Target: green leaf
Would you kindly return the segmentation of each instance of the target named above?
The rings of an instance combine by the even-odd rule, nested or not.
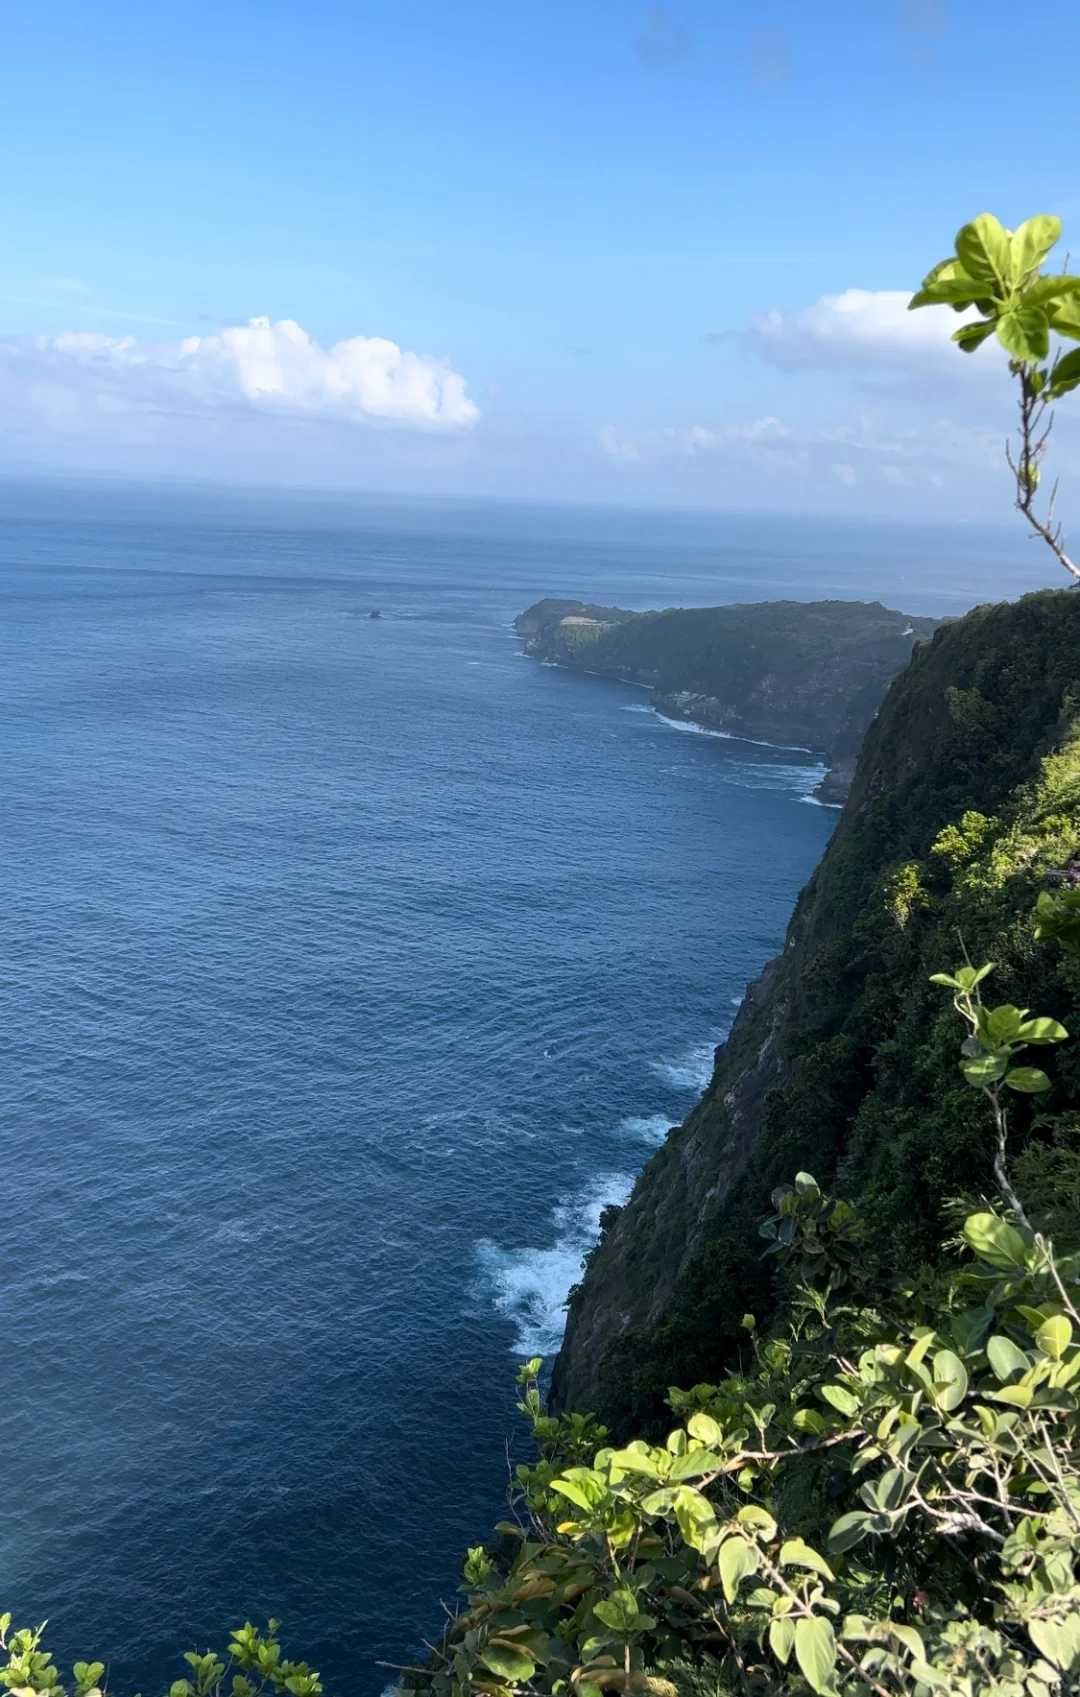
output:
[[[958,969],[955,975],[955,981],[960,988],[967,991],[972,990],[995,970],[995,963],[990,962],[985,964],[978,968],[967,966]]]
[[[1048,309],[1051,303],[1080,292],[1080,276],[1066,273],[1060,273],[1037,278],[1025,289],[1023,296],[1024,304],[1038,306]]]
[[[798,1172],[795,1177],[795,1191],[800,1198],[812,1200],[821,1197],[820,1188],[812,1175],[804,1172]]]
[[[1045,311],[1039,308],[1021,307],[1003,312],[997,320],[995,328],[999,342],[1014,359],[1026,362],[1045,358],[1049,350],[1049,320]]]
[[[836,1384],[827,1384],[819,1387],[819,1393],[822,1398],[841,1413],[849,1417],[857,1415],[859,1411],[859,1403],[855,1396],[843,1386]]]
[[[1072,1326],[1070,1321],[1065,1315],[1058,1315],[1047,1319],[1035,1334],[1035,1342],[1044,1353],[1056,1360],[1060,1360],[1072,1340]]]
[[[598,1473],[588,1468],[573,1468],[551,1482],[551,1488],[567,1498],[573,1503],[587,1511],[592,1511],[604,1501],[608,1494],[605,1483]]]
[[[1056,1310],[1052,1305],[1037,1307],[1022,1303],[1017,1303],[1016,1311],[1025,1321],[1034,1335],[1046,1319],[1051,1317]]]
[[[777,1530],[776,1521],[770,1513],[758,1505],[751,1503],[740,1508],[735,1519],[741,1524],[761,1533],[767,1541],[775,1537]]]
[[[914,1367],[921,1363],[934,1340],[936,1333],[931,1327],[916,1328],[916,1340],[913,1344],[905,1359],[907,1365]]]
[[[1025,1267],[1027,1259],[1027,1244],[1021,1233],[993,1213],[982,1212],[970,1216],[965,1220],[963,1232],[966,1241],[980,1259],[999,1270],[1008,1271]]]
[[[1062,227],[1059,217],[1044,214],[1034,216],[1024,221],[1013,234],[1009,245],[1011,279],[1016,283],[1021,283],[1027,273],[1039,267],[1061,235]]]
[[[481,1652],[481,1660],[496,1675],[513,1683],[530,1680],[536,1669],[536,1664],[526,1653],[507,1644],[490,1642]]]
[[[930,976],[929,982],[950,988],[961,989],[958,979],[953,976],[943,972],[935,973]]]
[[[940,278],[923,287],[912,296],[908,304],[908,310],[915,310],[925,306],[949,304],[968,305],[983,297],[986,292],[986,283],[977,281],[969,277],[959,275],[951,279]]]
[[[1031,1404],[1033,1393],[1031,1386],[1022,1382],[990,1393],[991,1400],[1021,1409],[1027,1409]]]
[[[706,1498],[688,1486],[682,1486],[676,1491],[674,1503],[676,1519],[685,1543],[701,1552],[717,1533],[716,1512]]]
[[[814,1691],[822,1695],[832,1690],[831,1682],[836,1663],[835,1635],[831,1623],[822,1616],[800,1618],[795,1627],[795,1654],[800,1669]]]
[[[1023,1020],[1023,1011],[1011,1004],[1005,1004],[985,1012],[985,1026],[993,1046],[1005,1045],[1015,1039]]]
[[[994,214],[984,213],[958,231],[955,244],[958,259],[970,277],[992,283],[1002,283],[1009,277],[1010,263],[1010,238]]]
[[[772,1620],[769,1627],[769,1642],[772,1652],[781,1663],[786,1666],[790,1658],[795,1640],[795,1623],[788,1617],[779,1617]]]
[[[937,1406],[945,1412],[952,1412],[962,1401],[968,1389],[968,1375],[960,1358],[953,1351],[945,1349],[936,1353],[933,1362],[933,1380]]]
[[[921,1634],[912,1626],[890,1620],[888,1624],[888,1629],[891,1635],[902,1643],[912,1657],[921,1661],[925,1656],[925,1647]]]
[[[1080,1615],[1074,1607],[1069,1613],[1052,1618],[1028,1620],[1027,1626],[1030,1636],[1041,1654],[1056,1667],[1070,1673],[1080,1661]]]
[[[1049,302],[1045,309],[1050,324],[1057,333],[1075,339],[1080,339],[1080,297],[1074,294],[1070,294],[1060,299]]]
[[[1062,357],[1053,367],[1052,380],[1049,392],[1052,398],[1063,395],[1080,385],[1080,348]]]
[[[735,1600],[740,1583],[759,1569],[759,1554],[756,1547],[740,1536],[731,1536],[721,1545],[718,1554],[718,1564],[725,1597],[730,1603]]]
[[[950,1327],[951,1334],[958,1351],[962,1357],[973,1353],[981,1348],[994,1312],[986,1307],[979,1307],[958,1311],[951,1316]]]
[[[980,1088],[985,1088],[1001,1080],[1006,1073],[1008,1064],[1006,1057],[987,1054],[983,1054],[972,1058],[963,1059],[960,1063],[960,1069],[968,1083]]]
[[[641,1507],[644,1513],[650,1516],[654,1516],[669,1513],[673,1507],[675,1500],[675,1491],[669,1488],[665,1488],[650,1494],[642,1500]]]
[[[1030,1067],[1019,1067],[1009,1070],[1005,1075],[1004,1082],[1006,1086],[1020,1093],[1031,1094],[1041,1093],[1051,1088],[1051,1080],[1041,1069]]]
[[[852,1512],[839,1517],[833,1524],[829,1532],[827,1541],[830,1549],[839,1553],[854,1547],[870,1530],[871,1515],[863,1512]]]
[[[1029,1044],[1052,1044],[1067,1040],[1068,1030],[1056,1020],[1041,1017],[1027,1020],[1021,1024],[1016,1034],[1019,1039]],[[1080,363],[1080,349],[1069,358],[1076,358]],[[1078,382],[1080,382],[1080,364],[1078,364]]]
[[[878,1481],[875,1494],[877,1505],[883,1512],[896,1510],[902,1503],[910,1482],[910,1475],[898,1468],[893,1468],[886,1471]]]
[[[827,1562],[810,1546],[800,1538],[785,1541],[780,1550],[779,1563],[781,1567],[794,1566],[809,1569],[831,1580],[834,1576]]]
[[[723,1436],[721,1428],[715,1419],[703,1412],[698,1412],[691,1416],[687,1424],[687,1430],[691,1436],[700,1440],[710,1446],[716,1446],[720,1444]]]
[[[620,1587],[608,1598],[594,1604],[593,1611],[597,1618],[614,1631],[627,1636],[637,1629],[640,1621],[645,1618],[640,1613],[634,1593],[627,1587]]]
[[[703,1448],[699,1448],[676,1455],[671,1463],[669,1476],[672,1481],[688,1480],[719,1470],[723,1464],[723,1457],[717,1452]]]
[[[626,1473],[635,1473],[656,1479],[662,1476],[660,1461],[650,1447],[640,1440],[636,1440],[623,1449],[612,1451],[608,1457],[609,1477],[613,1483],[620,1481]]]
[[[1004,1382],[1016,1372],[1026,1372],[1031,1364],[1027,1356],[1006,1336],[998,1334],[990,1338],[986,1347],[987,1357],[992,1370],[999,1381]]]
[[[961,279],[967,279],[968,275],[954,254],[933,266],[923,279],[921,285],[922,290],[929,289],[934,282]]]
[[[966,353],[974,352],[994,332],[995,324],[993,320],[982,320],[962,325],[953,333],[951,338]],[[942,981],[941,977],[937,976],[934,981]]]

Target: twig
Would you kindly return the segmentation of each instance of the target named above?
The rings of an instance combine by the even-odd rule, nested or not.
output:
[[[984,1089],[991,1104],[996,1136],[993,1169],[998,1186],[1016,1217],[1027,1230],[1033,1230],[1022,1204],[1013,1187],[1008,1175],[1006,1142],[1008,1125],[1007,1116],[1000,1097],[999,1089],[997,1085]]]
[[[1039,461],[1047,446],[1053,426],[1053,412],[1047,413],[1047,403],[1041,399],[1032,386],[1030,369],[1020,362],[1011,368],[1020,376],[1020,400],[1019,455],[1015,458],[1010,444],[1006,443],[1006,460],[1016,482],[1016,506],[1033,531],[1051,550],[1076,583],[1080,583],[1080,569],[1065,550],[1062,540],[1062,526],[1054,520],[1057,482],[1052,490],[1046,520],[1040,519],[1033,507],[1037,490]]]

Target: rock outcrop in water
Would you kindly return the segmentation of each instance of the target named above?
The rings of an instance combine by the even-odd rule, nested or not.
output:
[[[993,998],[1074,1022],[1078,975],[1066,957],[1033,942],[1030,918],[1039,889],[1066,883],[1080,851],[1080,595],[1066,591],[1030,595],[1015,604],[980,608],[939,630],[896,680],[866,737],[847,805],[824,859],[797,903],[783,952],[749,989],[702,1100],[646,1166],[627,1205],[612,1216],[571,1303],[566,1338],[555,1369],[554,1398],[559,1406],[596,1409],[620,1431],[662,1421],[666,1386],[713,1379],[740,1354],[744,1310],[767,1320],[775,1295],[756,1229],[774,1187],[802,1168],[854,1199],[871,1226],[865,1252],[880,1261],[886,1287],[890,1268],[917,1268],[950,1227],[941,1199],[994,1191],[983,1105],[957,1074],[954,1017],[928,976],[963,959],[994,960]],[[1018,1099],[1011,1113],[1021,1172],[1026,1137],[1076,1139],[1058,1115],[1080,1092],[1080,1044],[1063,1048],[1053,1098]]]
[[[788,601],[639,613],[571,600],[547,599],[535,604],[514,621],[528,653],[541,660],[651,688],[651,704],[661,713],[735,736],[821,753],[831,769],[818,792],[821,799],[837,803],[847,794],[859,745],[893,677],[907,663],[917,642],[931,637],[941,621],[910,616],[875,603],[832,601],[802,603]]]

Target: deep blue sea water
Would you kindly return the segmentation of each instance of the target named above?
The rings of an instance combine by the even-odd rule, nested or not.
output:
[[[23,1619],[50,1617],[63,1652],[109,1657],[116,1688],[155,1690],[181,1671],[169,1658],[245,1617],[283,1616],[287,1640],[341,1692],[374,1695],[438,1622],[465,1544],[481,1537],[502,1503],[516,1356],[557,1347],[564,1297],[606,1201],[621,1197],[653,1145],[690,1107],[745,984],[780,941],[794,896],[821,853],[836,815],[805,802],[820,770],[811,756],[694,734],[659,722],[640,692],[523,661],[509,621],[540,594],[569,593],[641,607],[839,593],[939,613],[1026,586],[1024,539],[653,514],[0,484],[0,695],[3,705],[2,1151],[5,1195],[0,1310],[7,1373],[0,1413],[0,1602]]]

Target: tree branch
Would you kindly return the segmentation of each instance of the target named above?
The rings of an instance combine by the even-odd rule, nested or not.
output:
[[[1045,450],[1053,427],[1053,413],[1047,414],[1046,402],[1040,399],[1032,384],[1030,367],[1021,364],[1012,368],[1020,377],[1020,401],[1019,454],[1015,457],[1010,446],[1006,444],[1006,459],[1016,483],[1016,507],[1033,531],[1051,550],[1076,583],[1080,583],[1080,570],[1063,547],[1061,525],[1054,521],[1057,484],[1052,491],[1046,520],[1041,519],[1034,510],[1034,503],[1039,483],[1039,461]]]

